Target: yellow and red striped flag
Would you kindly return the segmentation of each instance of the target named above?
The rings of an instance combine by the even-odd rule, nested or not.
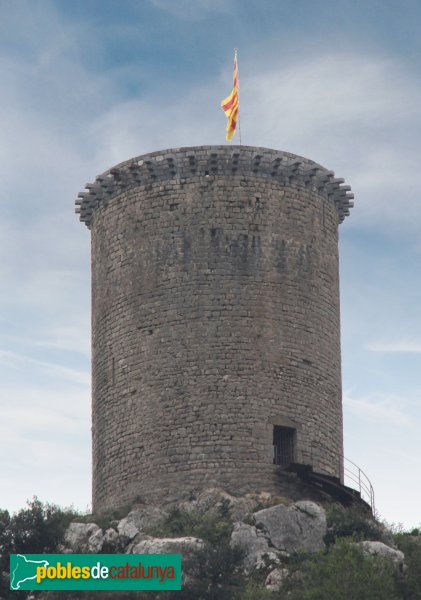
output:
[[[227,141],[231,140],[235,133],[239,112],[239,84],[237,60],[237,49],[235,49],[234,54],[233,88],[229,96],[221,102],[221,106],[225,113],[228,119],[226,138]]]

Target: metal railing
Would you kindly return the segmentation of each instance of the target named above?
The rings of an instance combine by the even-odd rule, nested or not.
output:
[[[340,457],[341,465],[343,460],[344,480],[344,484],[351,484],[348,486],[358,490],[362,499],[370,505],[373,513],[375,512],[375,502],[374,489],[369,478],[368,477],[361,468],[352,461],[343,456]]]
[[[364,471],[355,463],[341,454],[338,455],[339,469],[339,474],[344,474],[344,485],[353,489],[359,492],[361,499],[365,501],[370,506],[373,513],[375,512],[375,500],[374,489],[370,480]],[[317,447],[329,455],[331,450],[325,447],[321,444],[317,442],[312,442],[311,447],[311,455],[312,461],[314,464],[313,447]]]

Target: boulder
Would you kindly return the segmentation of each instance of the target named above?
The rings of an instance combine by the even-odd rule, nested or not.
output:
[[[149,527],[164,519],[168,516],[168,513],[158,507],[152,506],[143,506],[139,507],[136,507],[131,510],[129,514],[118,523],[117,527],[119,535],[130,540],[140,533],[142,533]]]
[[[96,552],[90,548],[102,547],[100,540],[102,537],[102,531],[100,527],[94,523],[86,523],[72,522],[69,526],[64,535],[64,546],[73,553],[79,553]]]
[[[136,554],[182,554],[184,560],[193,554],[204,547],[204,543],[201,539],[194,537],[166,538],[157,538],[150,536],[145,536],[142,540],[135,544],[131,549],[131,553]]]
[[[120,536],[115,529],[111,528],[110,528],[106,530],[103,538],[103,542],[106,547],[115,550],[121,547],[121,540]]]
[[[232,501],[228,508],[229,515],[233,522],[240,521],[251,515],[255,506],[255,503],[252,498],[242,497],[238,498],[232,497]]]
[[[365,554],[377,556],[385,557],[389,559],[393,562],[397,569],[399,573],[404,574],[406,570],[405,559],[404,553],[396,549],[392,548],[381,542],[377,541],[364,541],[359,543],[363,550]]]
[[[289,571],[284,568],[276,568],[269,573],[265,581],[265,587],[269,590],[274,592],[276,591],[280,591],[285,581],[289,575]]]
[[[255,527],[242,522],[238,522],[234,524],[230,545],[233,547],[239,546],[244,550],[245,554],[243,561],[243,565],[246,572],[250,572],[256,569],[266,567],[268,563],[273,564],[279,564],[279,559],[273,548],[270,548],[268,541],[264,534]]]
[[[99,529],[92,533],[92,534],[89,538],[87,544],[87,552],[96,554],[101,552],[104,542],[104,535],[102,529]]]
[[[290,554],[297,553],[315,553],[324,547],[324,538],[327,530],[325,510],[316,503],[309,501],[298,501],[290,506],[278,505],[254,513],[253,518],[257,527],[263,530],[271,545]]]

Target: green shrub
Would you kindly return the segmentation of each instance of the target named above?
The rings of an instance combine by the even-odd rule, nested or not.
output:
[[[411,534],[405,533],[395,534],[395,541],[398,547],[405,555],[405,563],[407,567],[406,577],[399,582],[403,600],[421,600],[421,538]]]
[[[215,544],[206,542],[204,548],[194,553],[185,564],[185,569],[189,575],[189,579],[182,593],[175,596],[188,600],[211,600],[215,599],[224,600],[242,599],[242,592],[245,581],[241,566],[244,555],[243,551],[237,547],[231,548],[228,540],[224,539]]]
[[[171,511],[168,517],[148,530],[149,534],[162,537],[172,537],[193,536],[202,539],[205,543],[203,549],[194,552],[189,559],[183,562],[183,571],[188,573],[188,580],[182,592],[172,592],[162,597],[168,600],[181,598],[185,600],[242,600],[246,598],[244,588],[246,583],[242,568],[244,553],[241,548],[229,546],[233,526],[227,506],[223,504],[218,510],[214,510],[204,513],[196,511],[186,511],[176,508]]]
[[[274,593],[266,589],[263,583],[251,581],[246,583],[242,591],[241,600],[275,600]]]
[[[346,540],[339,540],[336,544],[330,547],[327,551],[308,558],[297,565],[287,583],[290,593],[289,600],[399,600],[400,596],[395,577],[393,564],[387,559],[365,555],[359,546]],[[285,597],[281,595],[273,598],[280,598]]]
[[[57,549],[58,545],[63,539],[64,533],[70,523],[77,514],[71,509],[63,509],[53,504],[43,503],[35,496],[32,501],[28,501],[28,507],[19,511],[11,517],[7,511],[0,511],[0,555],[6,555],[12,553],[54,553]]]
[[[73,520],[76,522],[89,523],[96,523],[99,527],[105,531],[114,525],[119,521],[127,516],[130,511],[133,507],[133,503],[129,505],[125,505],[117,509],[110,510],[99,513],[93,513],[81,515],[77,515]]]
[[[76,514],[72,509],[62,509],[54,504],[44,503],[35,497],[27,503],[27,508],[21,510],[12,516],[6,511],[0,510],[0,597],[6,598],[10,597],[9,584],[2,576],[2,572],[9,573],[10,553],[56,553],[59,544],[63,541],[64,533],[70,523],[74,518]],[[19,592],[13,592],[13,599],[24,598],[27,594]]]
[[[192,536],[200,538],[212,544],[216,544],[221,541],[229,539],[232,533],[233,525],[226,507],[222,506],[216,511],[210,511],[206,513],[202,513],[197,511],[185,511],[175,507],[164,520],[146,530],[148,534],[158,537],[173,537]]]
[[[204,548],[193,553],[190,559],[183,563],[183,570],[189,573],[189,579],[182,592],[174,592],[164,597],[168,600],[174,598],[186,600],[241,600],[245,582],[241,567],[244,553],[239,547],[231,548],[230,541],[233,526],[227,506],[223,504],[219,509],[204,513],[196,511],[187,511],[175,508],[171,511],[166,519],[148,529],[147,533],[159,537],[174,537],[193,536],[202,539],[205,543]]]
[[[365,540],[382,541],[387,543],[391,541],[384,526],[373,518],[368,511],[357,506],[345,507],[338,505],[334,505],[327,510],[327,518],[328,532],[324,539],[327,544],[333,544],[337,538],[350,537],[359,540]]]

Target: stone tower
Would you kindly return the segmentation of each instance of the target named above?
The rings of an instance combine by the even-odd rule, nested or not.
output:
[[[93,504],[96,511],[127,503],[139,496],[149,502],[163,502],[216,484],[234,494],[257,490],[282,493],[281,467],[294,463],[310,465],[318,472],[342,478],[342,419],[338,264],[338,226],[352,207],[350,188],[320,165],[289,153],[262,148],[224,145],[171,149],[140,156],[120,164],[101,175],[79,195],[77,211],[92,233],[93,457]]]

